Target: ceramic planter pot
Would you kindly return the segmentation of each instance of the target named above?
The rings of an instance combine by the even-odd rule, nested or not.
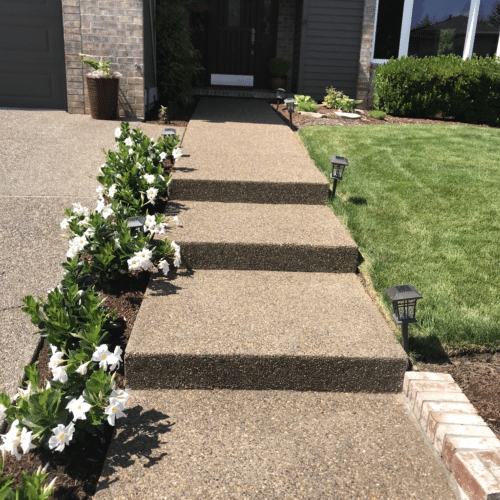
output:
[[[95,78],[87,77],[87,87],[91,116],[93,119],[106,120],[116,119],[118,115],[118,104],[119,82],[119,78]]]

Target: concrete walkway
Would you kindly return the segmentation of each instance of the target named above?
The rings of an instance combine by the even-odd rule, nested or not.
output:
[[[295,135],[264,102],[216,98],[202,100],[186,131],[183,157],[173,175],[171,213],[178,214],[183,224],[168,236],[179,242],[188,267],[169,279],[158,276],[151,280],[128,345],[125,360],[127,383],[132,389],[128,418],[119,420],[116,438],[111,443],[95,499],[289,499],[452,499],[457,497],[445,470],[417,425],[401,393],[407,357],[355,275],[355,243],[325,204],[328,183],[319,173]]]

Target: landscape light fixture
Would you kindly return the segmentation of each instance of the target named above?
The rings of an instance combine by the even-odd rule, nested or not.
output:
[[[285,99],[284,102],[286,106],[286,108],[290,116],[290,128],[292,128],[292,115],[295,110],[296,104],[294,99],[292,98],[287,98],[289,99]]]
[[[396,324],[402,324],[403,347],[408,355],[409,351],[408,323],[416,322],[415,316],[416,306],[416,301],[422,298],[422,295],[417,291],[415,287],[408,285],[400,285],[385,289],[386,293],[392,302],[394,311],[393,318]]]
[[[146,217],[140,216],[133,216],[135,217],[130,217],[126,219],[127,225],[131,230],[132,234],[137,234],[140,230],[140,232],[145,233],[144,228],[146,220]]]
[[[335,195],[336,188],[337,184],[337,181],[342,179],[343,172],[345,167],[349,165],[347,158],[339,156],[330,157],[330,161],[332,165],[332,171],[330,175],[330,179],[333,179],[334,182],[330,197],[332,199]]]
[[[285,89],[281,88],[277,88],[279,89],[276,89],[276,93],[277,101],[276,109],[277,111],[281,100],[283,100],[284,96]]]
[[[162,131],[162,135],[169,137],[177,135],[176,134],[176,130],[172,128],[167,128]]]

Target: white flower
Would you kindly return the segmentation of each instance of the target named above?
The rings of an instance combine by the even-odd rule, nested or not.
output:
[[[87,372],[87,368],[90,361],[89,361],[85,363],[80,365],[76,371],[78,373],[82,375],[85,375]]]
[[[79,419],[84,420],[86,419],[85,413],[89,411],[91,407],[91,405],[85,402],[83,395],[77,399],[73,398],[66,407],[73,415],[73,422]]]
[[[77,251],[82,251],[88,243],[88,242],[84,236],[77,236],[70,241],[70,247],[74,247]]]
[[[49,346],[53,355],[54,354],[57,352],[58,352],[58,348],[55,346],[51,344],[49,344]]]
[[[21,433],[18,428],[19,422],[18,418],[12,423],[11,428],[7,434],[0,436],[4,443],[0,446],[0,450],[4,450],[10,453],[15,456],[18,461],[20,461],[22,457],[18,450],[18,446],[20,445],[21,438]]]
[[[175,160],[177,160],[182,157],[183,154],[182,151],[180,147],[176,147],[172,152],[172,154]]]
[[[115,138],[119,138],[120,137],[122,132],[120,127],[117,127],[115,130]]]
[[[152,251],[146,247],[144,247],[140,252],[136,252],[135,255],[136,256],[140,259],[143,260],[150,260],[152,257]]]
[[[150,268],[150,271],[155,274],[158,273],[158,268],[154,266]]]
[[[121,174],[116,174],[116,178],[121,179],[122,178]]]
[[[141,260],[137,257],[135,256],[127,260],[128,267],[129,271],[136,270],[140,270],[141,268]]]
[[[111,205],[106,205],[102,210],[101,215],[106,219],[110,216],[114,214]]]
[[[74,431],[74,425],[71,421],[66,428],[63,424],[59,424],[56,428],[51,429],[55,436],[51,437],[49,441],[49,448],[58,451],[63,451],[65,446],[67,445],[72,438]]]
[[[156,224],[156,220],[154,215],[147,215],[146,218],[145,225],[148,227],[153,226]]]
[[[123,403],[117,398],[112,397],[109,402],[110,402],[109,406],[106,409],[104,413],[108,415],[108,421],[110,425],[115,426],[115,418],[126,417],[122,410],[123,410]]]
[[[99,362],[99,367],[103,367],[106,371],[108,368],[108,364],[112,366],[118,365],[121,360],[120,355],[122,351],[119,347],[115,348],[115,354],[111,353],[108,349],[106,343],[96,348],[96,350],[93,355],[92,358],[93,361]]]
[[[82,226],[89,223],[90,219],[88,216],[85,216],[84,219],[80,220],[77,224],[78,226]]]
[[[126,146],[133,146],[134,142],[133,141],[129,136],[128,138],[126,138],[124,142]]]
[[[68,379],[68,376],[65,370],[65,366],[59,366],[57,367],[52,369],[53,377],[52,381],[59,381],[62,383],[66,383]]]
[[[122,360],[121,355],[124,351],[118,346],[116,346],[113,355],[115,357],[115,361],[110,367],[110,371],[114,371],[114,370],[119,368],[120,363]],[[111,364],[112,361],[110,359],[109,363]]]
[[[20,437],[20,444],[24,454],[28,453],[31,450],[36,448],[36,446],[32,444],[32,431],[29,431],[25,428],[23,428]]]
[[[164,177],[162,175],[158,175],[157,180],[162,181],[164,181]]]
[[[128,151],[128,154],[131,155],[135,152],[134,151],[131,147]]]
[[[150,269],[153,265],[153,263],[149,260],[142,260],[141,262],[141,266],[144,271],[146,271]]]
[[[88,228],[84,233],[83,237],[84,236],[86,238],[92,238],[94,236],[95,232],[94,228]]]
[[[175,267],[179,268],[181,264],[181,260],[180,258],[176,258],[173,263]]]
[[[163,260],[159,262],[157,267],[162,270],[164,275],[168,275],[167,274],[169,271],[169,265],[167,261],[165,260]]]
[[[176,267],[180,267],[181,263],[180,246],[173,241],[172,240],[171,245],[174,249],[174,266]]]
[[[104,187],[102,186],[98,186],[100,187],[96,188],[96,192],[97,192],[100,197],[104,191]]]
[[[64,218],[60,224],[61,229],[67,229],[69,226],[69,219],[65,218],[65,220]]]
[[[18,390],[18,394],[16,397],[16,398],[20,396],[21,398],[27,396],[28,396],[32,393],[31,382],[31,380],[28,384],[27,388],[25,390],[19,387]]]
[[[120,389],[114,389],[112,392],[110,397],[113,398],[118,399],[121,403],[123,408],[126,405],[130,397],[130,389],[128,388],[124,390]]]
[[[143,167],[144,169],[144,166],[137,162],[136,165],[136,166],[140,171]]]
[[[148,184],[153,184],[155,181],[155,176],[152,174],[146,174],[145,173],[144,178]]]
[[[117,189],[116,184],[113,184],[109,189],[108,196],[111,198],[113,198],[117,191]]]
[[[7,408],[4,405],[0,403],[0,419],[4,417],[5,413]]]
[[[154,188],[150,188],[146,191],[147,197],[150,201],[152,201],[156,198],[158,191],[158,189]]]
[[[62,362],[64,362],[62,358],[64,355],[64,353],[56,350],[54,353],[50,358],[49,365],[48,365],[50,369],[53,369],[58,367],[64,363]]]

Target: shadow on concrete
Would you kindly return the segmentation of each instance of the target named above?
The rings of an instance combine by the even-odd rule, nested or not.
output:
[[[174,424],[169,421],[169,416],[161,412],[155,410],[143,411],[142,406],[138,405],[133,408],[127,409],[127,421],[119,433],[114,439],[108,452],[108,456],[101,475],[101,480],[95,493],[107,489],[112,484],[119,481],[118,477],[109,479],[114,475],[119,473],[121,469],[129,467],[136,461],[137,457],[147,459],[147,463],[143,464],[143,468],[151,468],[163,459],[168,453],[162,453],[158,456],[153,456],[153,451],[161,447],[159,436],[171,431]]]

